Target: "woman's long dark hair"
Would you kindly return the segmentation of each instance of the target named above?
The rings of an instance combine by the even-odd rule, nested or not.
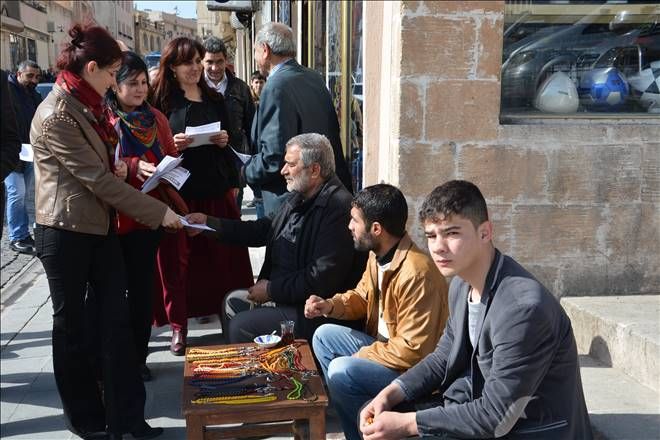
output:
[[[144,73],[149,84],[148,68],[142,58],[134,52],[127,51],[122,53],[122,63],[116,75],[116,81],[118,85],[140,73]],[[108,107],[114,111],[116,111],[119,105],[116,93],[109,89],[105,97],[105,102]]]
[[[158,74],[154,80],[152,96],[150,100],[151,104],[165,114],[169,114],[171,110],[172,96],[176,93],[183,93],[176,78],[171,68],[188,62],[192,61],[196,54],[203,58],[205,54],[205,50],[202,44],[189,38],[183,37],[179,37],[174,39],[167,44],[161,56]],[[222,97],[216,91],[211,89],[206,82],[203,72],[197,84],[202,91],[202,95],[214,100],[222,101]]]

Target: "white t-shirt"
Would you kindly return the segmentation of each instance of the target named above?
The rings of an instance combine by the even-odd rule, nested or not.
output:
[[[379,297],[378,333],[377,338],[379,341],[387,341],[389,338],[389,333],[387,325],[383,319],[384,297],[383,299],[382,284],[383,276],[384,272],[388,270],[391,263],[387,263],[383,265],[378,264],[378,288],[381,293]]]

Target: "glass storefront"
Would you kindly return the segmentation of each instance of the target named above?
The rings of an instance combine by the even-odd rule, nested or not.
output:
[[[363,1],[337,1],[279,0],[271,3],[272,8],[272,16],[289,25],[298,33],[298,41],[302,43],[298,50],[301,63],[323,75],[332,98],[339,119],[343,149],[352,171],[355,190],[362,187],[362,116],[364,96],[362,91],[363,65],[362,17]]]
[[[501,76],[501,111],[503,122],[510,118],[559,117],[572,118],[660,116],[660,7],[657,2],[631,0],[590,2],[580,1],[506,0],[505,9],[503,54]]]

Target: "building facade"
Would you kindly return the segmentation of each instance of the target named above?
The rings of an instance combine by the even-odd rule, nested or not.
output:
[[[365,177],[366,184],[384,181],[400,186],[410,205],[410,229],[419,244],[425,244],[415,215],[426,193],[449,178],[475,181],[487,198],[495,228],[496,246],[522,263],[558,296],[634,294],[657,293],[660,279],[657,250],[660,246],[660,115],[649,114],[623,118],[615,114],[560,116],[518,119],[515,123],[501,123],[501,75],[504,34],[505,1],[458,2],[396,1],[388,2],[365,2],[365,41],[371,42],[365,58]]]
[[[135,51],[142,56],[144,56],[151,52],[161,52],[164,46],[165,39],[164,24],[163,22],[155,22],[151,20],[148,13],[144,11],[136,11],[134,13],[134,23]]]
[[[120,40],[125,43],[130,50],[135,50],[133,14],[133,3],[129,0],[107,0],[91,2],[95,21],[100,25],[106,28],[114,38]]]
[[[162,11],[154,11],[147,9],[145,11],[151,21],[161,25],[164,32],[164,38],[163,47],[170,41],[175,38],[182,37],[197,39],[197,20],[195,19],[181,18],[174,14],[167,13]]]
[[[236,32],[230,22],[231,12],[227,11],[209,11],[204,0],[197,0],[196,4],[197,18],[197,34],[202,40],[209,36],[214,36],[223,40],[228,48],[230,58],[233,60],[236,47]]]
[[[51,39],[48,29],[47,6],[45,1],[23,0],[19,1],[3,1],[0,6],[3,18],[0,36],[1,56],[1,68],[14,71],[20,62],[28,59],[36,62],[42,67],[47,68],[50,62],[51,44]]]
[[[48,65],[55,67],[57,58],[64,45],[70,40],[68,32],[74,20],[74,12],[73,1],[59,0],[56,0],[47,2],[48,14],[47,30],[50,35],[51,41],[51,52],[49,56],[50,61]]]
[[[117,20],[117,38],[125,43],[130,50],[135,50],[134,21],[134,3],[130,0],[118,0],[116,12]]]

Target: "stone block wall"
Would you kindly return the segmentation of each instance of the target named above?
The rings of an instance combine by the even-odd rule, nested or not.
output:
[[[499,124],[500,96],[499,74],[501,63],[504,3],[500,1],[441,2],[437,1],[401,1],[383,21],[400,23],[396,37],[379,39],[385,46],[393,40],[400,46],[400,56],[392,60],[400,64],[400,69],[389,69],[393,74],[373,86],[401,91],[399,95],[378,108],[365,111],[386,113],[389,124],[387,137],[372,117],[366,128],[366,150],[379,149],[378,161],[393,161],[399,166],[379,166],[379,170],[390,170],[366,182],[386,181],[399,185],[407,197],[410,208],[409,230],[419,245],[426,245],[415,214],[425,195],[436,186],[449,179],[464,179],[474,181],[486,196],[495,228],[496,245],[526,266],[558,296],[577,295],[643,294],[660,292],[660,120],[589,121],[549,120],[527,125],[503,125]],[[368,134],[380,129],[378,145],[370,144]],[[373,41],[366,28],[366,41]],[[367,62],[378,62],[367,54]]]

